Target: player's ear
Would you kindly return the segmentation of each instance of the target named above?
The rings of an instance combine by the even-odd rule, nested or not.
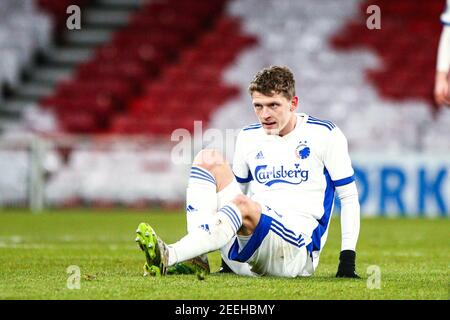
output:
[[[299,100],[298,97],[299,96],[294,96],[291,100],[291,106],[290,110],[293,111],[297,109]]]

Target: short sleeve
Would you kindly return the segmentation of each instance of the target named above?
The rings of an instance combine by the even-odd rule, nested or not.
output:
[[[348,145],[347,140],[341,130],[337,127],[331,131],[329,143],[325,152],[324,161],[325,167],[329,174],[335,186],[341,186],[345,185],[354,181],[354,172],[351,161],[348,151]]]

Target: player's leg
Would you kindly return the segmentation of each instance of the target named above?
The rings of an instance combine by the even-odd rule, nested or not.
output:
[[[208,224],[209,219],[214,216],[218,209],[227,204],[238,195],[242,193],[240,187],[236,182],[233,174],[226,160],[219,152],[213,149],[205,149],[198,153],[194,159],[190,173],[186,194],[186,216],[188,233],[198,228],[205,228]],[[167,274],[192,274],[201,271],[210,272],[207,253],[198,257],[182,262],[176,264],[167,270]],[[230,267],[229,272],[248,275],[251,274],[248,264],[231,261],[223,256],[221,271],[225,262]],[[230,246],[224,246],[221,251],[224,252]]]
[[[240,275],[253,276],[257,275],[251,270],[251,266],[247,262],[234,260],[230,258],[230,252],[233,247],[237,245],[240,248],[244,248],[250,239],[258,224],[261,216],[261,206],[243,194],[239,194],[233,198],[231,202],[239,208],[243,219],[243,224],[236,237],[225,246],[221,248],[222,263],[229,267],[230,271]]]
[[[208,173],[213,176],[216,182],[216,187],[217,193],[215,198],[216,202],[208,200],[208,203],[204,203],[205,194],[201,189],[196,187],[196,181],[191,185],[194,187],[188,187],[187,198],[187,203],[202,203],[203,207],[198,211],[187,211],[187,218],[188,224],[194,228],[189,228],[188,233],[195,228],[204,226],[206,221],[214,215],[218,209],[223,207],[228,204],[239,195],[242,195],[242,192],[227,161],[218,151],[212,149],[208,149],[200,152],[194,160],[191,172],[190,182],[192,178],[192,172],[197,172],[199,169]],[[248,264],[230,260],[224,253],[227,252],[233,241],[230,241],[228,244],[221,248],[222,260],[221,270],[223,270],[224,265],[228,267],[230,272],[242,275],[253,275]],[[208,255],[204,254],[202,260]],[[202,211],[199,216],[199,211]]]
[[[217,212],[218,208],[218,195],[220,195],[226,186],[230,185],[234,178],[233,174],[229,165],[222,155],[217,151],[213,149],[206,149],[199,152],[194,159],[191,169],[186,192],[186,207],[187,231],[190,232],[197,228],[201,227],[205,222],[209,218]],[[236,192],[240,192],[239,187]]]
[[[250,271],[250,266],[246,263],[236,261],[229,259],[228,254],[231,247],[234,242],[235,238],[233,238],[230,242],[220,249],[221,253],[221,267],[219,271],[221,273],[233,273],[241,275],[245,275],[250,276],[255,275]],[[242,195],[239,185],[235,182],[230,184],[218,193],[218,207],[220,208],[231,202],[231,203],[238,197]],[[244,241],[245,236],[239,236],[239,241]]]
[[[186,193],[186,211],[187,229],[188,233],[200,228],[207,228],[209,219],[217,212],[217,191],[223,189],[223,180],[227,178],[222,175],[219,163],[226,164],[218,151],[207,149],[199,152],[196,156],[194,160],[190,171]],[[144,276],[148,274],[158,274],[159,264],[156,268],[151,264],[155,262],[151,257],[157,253],[150,252],[157,244],[155,233],[150,225],[143,223],[138,227],[136,240],[146,255],[146,263],[144,266]],[[177,263],[167,268],[167,274],[175,274],[210,273],[207,253],[188,260]]]
[[[243,224],[238,233],[238,235],[245,236],[251,236],[253,233],[260,220],[262,210],[261,206],[258,202],[254,201],[250,198],[242,194],[235,197],[232,201],[239,209],[242,216]]]
[[[207,149],[201,151],[195,158],[193,163],[190,180],[208,183],[215,188],[213,198],[211,189],[209,195],[212,195],[205,205],[205,194],[198,187],[190,188],[188,198],[188,203],[193,207],[198,206],[202,211],[188,212],[187,217],[189,233],[179,241],[169,246],[171,255],[170,264],[174,261],[184,261],[193,255],[198,252],[199,255],[219,249],[227,243],[235,234],[241,225],[241,218],[237,208],[231,203],[224,201],[224,198],[232,198],[237,194],[242,194],[230,166],[224,157],[217,150]],[[206,181],[198,178],[203,178],[209,181]]]
[[[222,248],[235,238],[239,231],[239,235],[238,240],[242,246],[246,245],[242,243],[246,237],[250,237],[253,231],[258,224],[260,213],[260,205],[241,194],[234,198],[231,202],[221,207],[215,215],[211,217],[208,229],[198,229],[193,231],[174,244],[168,246],[169,257],[168,264],[170,265],[177,262],[186,260],[198,255],[216,250]],[[234,270],[239,274],[246,275],[253,275],[248,264],[240,262]]]
[[[144,235],[138,235],[137,241],[140,242],[140,246],[146,252],[147,263],[164,261],[165,267],[173,265],[178,262],[185,261],[206,253],[219,249],[232,239],[242,224],[242,219],[239,210],[232,202],[223,207],[210,217],[205,216],[203,222],[203,228],[197,228],[193,227],[191,231],[179,241],[172,245],[168,246],[164,244],[161,246],[156,236],[152,237],[154,233],[153,229],[141,230]],[[196,179],[203,180],[216,186],[216,191],[220,191],[231,184],[235,183],[237,185],[230,167],[223,157],[216,151],[207,151],[205,150],[197,156],[193,167],[199,168],[193,176],[205,179]],[[158,259],[151,259],[153,252],[156,254],[164,254],[165,257]],[[192,202],[191,206],[195,208],[194,205],[202,205],[200,200]],[[145,237],[144,241],[139,237]],[[163,269],[159,264],[158,268]]]
[[[216,150],[208,149],[199,152],[194,159],[190,172],[186,192],[186,211],[187,231],[188,233],[198,228],[206,228],[209,218],[217,212],[217,204],[218,190],[224,188],[217,183],[217,179],[221,184],[223,179],[220,174],[220,169],[216,173],[212,173],[216,167],[215,163],[223,160]],[[180,262],[168,268],[167,274],[190,274],[202,272],[209,273],[210,271],[207,253],[186,261]]]

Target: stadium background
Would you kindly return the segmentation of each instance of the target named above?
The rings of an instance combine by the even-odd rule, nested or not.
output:
[[[438,18],[445,8],[444,0],[386,0],[294,0],[1,0],[0,6],[0,205],[5,231],[12,213],[57,211],[63,213],[77,208],[87,212],[126,210],[151,214],[154,210],[183,213],[185,190],[190,162],[197,151],[206,146],[218,147],[232,161],[234,136],[228,132],[256,122],[247,91],[248,84],[255,72],[265,66],[278,64],[289,66],[295,73],[301,112],[332,121],[340,127],[348,139],[360,194],[362,216],[415,217],[418,227],[426,223],[421,216],[447,221],[450,210],[450,108],[437,107],[432,100],[437,48],[442,26]],[[180,142],[171,135],[177,129],[186,129],[193,139],[186,141],[187,161],[174,162],[173,148]],[[368,6],[376,4],[381,8],[381,29],[367,29]],[[81,9],[81,29],[69,30],[77,11],[71,4]],[[205,134],[211,127],[220,131],[222,139],[207,139]],[[14,240],[3,231],[2,247],[14,246]],[[32,227],[33,219],[22,221]]]

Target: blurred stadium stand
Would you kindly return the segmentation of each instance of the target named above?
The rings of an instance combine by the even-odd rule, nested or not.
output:
[[[264,6],[257,6],[258,0],[240,0],[230,3],[229,14],[242,19],[244,31],[257,37],[259,46],[240,55],[236,64],[226,72],[225,77],[229,83],[239,84],[244,89],[256,71],[268,64],[284,64],[290,66],[296,75],[298,93],[300,100],[300,109],[323,119],[333,119],[347,135],[352,151],[388,151],[412,150],[417,151],[450,150],[450,141],[437,138],[447,135],[450,124],[450,111],[444,108],[437,112],[431,101],[433,91],[436,53],[440,27],[439,14],[444,10],[445,2],[440,0],[422,2],[418,0],[378,1],[336,1],[332,0],[314,1],[267,1]],[[228,127],[236,117],[243,125],[254,119],[250,108],[243,110],[242,106],[249,103],[244,91],[239,100],[229,102],[218,114],[212,126],[219,126],[228,120]],[[368,30],[365,25],[368,15],[365,10],[369,4],[378,4],[381,9],[381,30]],[[383,58],[387,53],[403,61],[393,63]],[[391,7],[401,10],[405,8],[405,19],[401,13],[394,13]],[[411,12],[412,8],[419,18],[413,24]],[[418,27],[427,31],[416,37]],[[404,78],[405,71],[412,79]],[[389,92],[395,92],[396,100]],[[429,24],[432,28],[426,29]]]
[[[177,166],[162,168],[151,154],[170,162],[170,154],[161,152],[165,148],[155,141],[166,141],[175,128],[187,128],[192,134],[194,120],[202,120],[204,128],[233,129],[255,122],[247,91],[248,84],[256,71],[268,65],[280,64],[289,66],[295,72],[301,111],[335,122],[346,133],[352,153],[450,153],[450,109],[438,109],[432,102],[433,81],[437,48],[441,25],[438,19],[445,5],[443,0],[376,0],[372,1],[360,0],[171,0],[85,0],[73,1],[51,0],[21,1],[7,0],[0,4],[0,36],[0,81],[4,90],[0,98],[0,129],[4,138],[41,134],[64,137],[60,146],[53,147],[48,163],[49,176],[45,191],[48,203],[144,204],[153,199],[168,201],[182,200],[186,180]],[[67,6],[73,4],[82,7],[82,30],[66,30]],[[368,30],[366,7],[375,4],[381,7],[381,30]],[[150,142],[133,144],[131,135],[148,137]],[[125,138],[108,146],[103,138],[118,136]],[[0,163],[10,163],[12,154],[0,158]],[[135,184],[125,191],[122,187],[132,180]],[[71,134],[84,135],[81,140],[69,138]],[[23,175],[17,174],[12,179],[23,181]],[[144,166],[155,176],[145,175]],[[68,157],[60,151],[71,149]],[[232,150],[225,150],[227,155],[232,155]],[[23,197],[29,197],[23,187]]]
[[[30,1],[23,1],[5,0],[0,3],[0,103],[2,103],[2,107],[0,111],[5,112],[8,108],[3,105],[5,101],[5,96],[11,91],[18,89],[22,84],[21,80],[24,73],[27,73],[33,66],[34,59],[37,53],[46,51],[51,44],[51,35],[54,25],[50,17],[44,12],[38,8],[34,2]]]
[[[425,5],[418,1],[395,1],[379,0],[362,2],[359,8],[359,14],[343,28],[343,32],[338,33],[332,40],[335,48],[346,50],[352,50],[356,48],[368,48],[376,53],[382,59],[383,69],[375,68],[366,71],[367,79],[377,88],[377,92],[383,97],[397,101],[409,99],[421,99],[432,107],[434,103],[432,94],[433,90],[436,61],[436,55],[432,52],[437,48],[442,26],[437,22],[443,10],[443,1],[428,1]],[[377,32],[365,32],[367,14],[365,9],[370,5],[379,5],[382,9],[382,28]]]
[[[220,76],[222,71],[251,39],[240,36],[237,30],[236,22],[220,18],[225,0],[205,1],[173,1],[164,2],[149,2],[131,16],[126,26],[115,32],[107,42],[97,47],[92,57],[78,65],[73,78],[68,81],[58,83],[54,94],[41,100],[41,104],[55,111],[64,130],[68,132],[81,133],[102,133],[109,132],[123,134],[147,133],[154,134],[168,134],[177,128],[186,128],[192,131],[193,119],[207,121],[210,113],[237,90],[220,84]],[[197,101],[187,109],[184,101]],[[222,47],[224,40],[230,44],[226,49]],[[165,101],[164,109],[160,107],[160,101]],[[78,110],[75,117],[73,110]]]

